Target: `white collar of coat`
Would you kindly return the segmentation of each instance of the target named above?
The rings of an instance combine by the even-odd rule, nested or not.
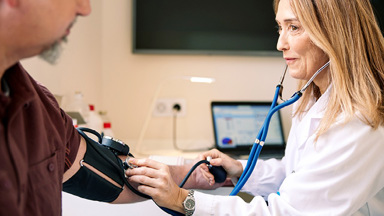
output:
[[[314,97],[310,100],[307,106],[308,111],[304,114],[300,121],[301,121],[308,117],[313,118],[321,118],[324,116],[326,107],[327,107],[328,102],[332,89],[332,85],[329,85],[329,86],[326,91],[322,94],[320,98],[316,101]],[[299,101],[293,105],[293,107],[294,113],[300,101]]]
[[[327,89],[321,96],[313,105],[310,109],[309,111],[313,113],[309,116],[312,116],[312,118],[321,118],[324,116],[326,108],[327,108],[329,98],[332,91],[332,85],[329,85],[329,87]],[[314,99],[313,100],[314,102]]]
[[[330,85],[321,97],[316,101],[314,99],[308,104],[309,110],[301,117],[296,117],[297,119],[295,120],[297,125],[296,126],[295,135],[299,146],[302,146],[306,141],[309,137],[315,133],[317,129],[322,117],[324,116],[330,94],[332,90],[332,86]]]

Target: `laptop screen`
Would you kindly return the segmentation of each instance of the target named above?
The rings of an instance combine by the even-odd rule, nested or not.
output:
[[[216,148],[224,152],[227,152],[243,154],[247,154],[253,145],[259,131],[262,126],[271,106],[271,102],[221,102],[215,101],[211,103],[211,109],[213,121],[215,140]],[[285,143],[280,113],[276,111],[271,120],[266,141],[263,148],[262,153],[280,155],[284,153]]]

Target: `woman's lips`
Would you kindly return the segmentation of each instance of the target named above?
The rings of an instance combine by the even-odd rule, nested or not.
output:
[[[287,65],[292,64],[296,61],[296,58],[284,58],[286,61]]]

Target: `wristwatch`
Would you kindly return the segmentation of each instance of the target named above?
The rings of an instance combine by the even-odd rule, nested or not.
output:
[[[185,214],[186,216],[190,216],[193,215],[193,214],[195,210],[195,203],[194,192],[193,190],[189,190],[188,194],[186,198],[183,203],[184,211],[185,209]]]

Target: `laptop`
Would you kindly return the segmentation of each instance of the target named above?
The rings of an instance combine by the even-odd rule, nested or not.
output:
[[[236,158],[246,158],[249,154],[259,131],[262,126],[271,106],[271,102],[239,101],[213,101],[211,104],[211,109],[213,124],[213,128],[215,140],[215,148]],[[259,157],[265,159],[272,158],[283,158],[286,144],[284,136],[280,113],[278,110],[271,119],[266,140]]]

